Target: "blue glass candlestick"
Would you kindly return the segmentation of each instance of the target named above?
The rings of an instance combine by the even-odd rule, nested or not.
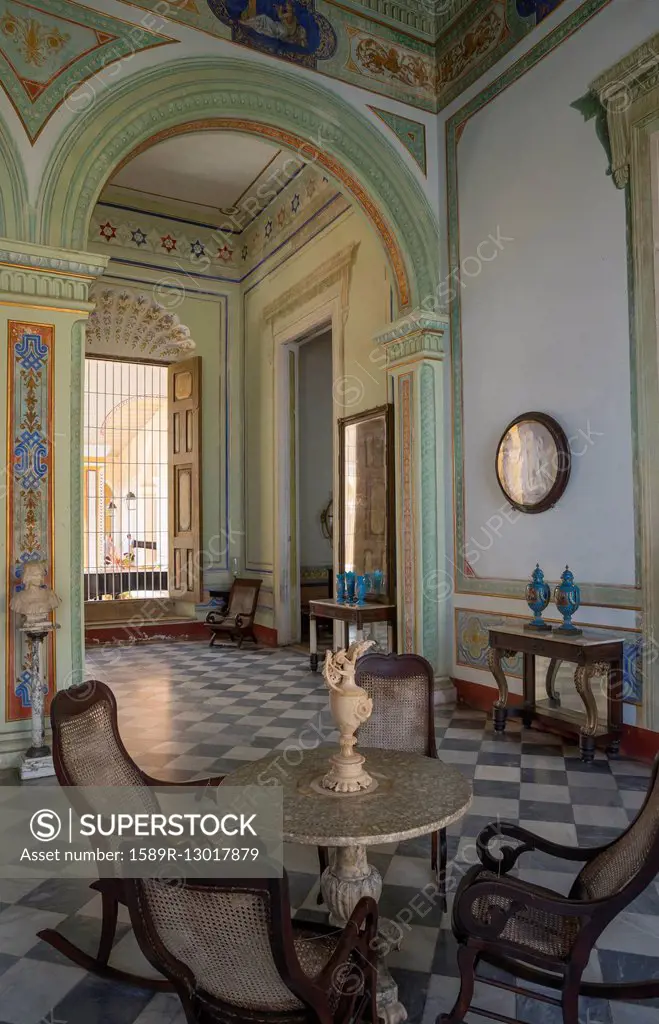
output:
[[[572,617],[580,607],[580,590],[574,581],[573,574],[567,565],[561,576],[561,583],[554,588],[554,601],[558,610],[563,617],[563,624],[555,628],[554,633],[573,636],[582,635],[582,630],[572,624]]]
[[[356,586],[357,606],[363,606],[366,602],[366,598],[368,582],[366,575],[358,575],[356,581]]]
[[[349,604],[354,604],[355,600],[355,590],[356,578],[354,572],[345,572],[346,597]]]
[[[336,577],[336,598],[337,604],[344,604],[346,599],[346,595],[345,574],[339,573]]]
[[[537,563],[530,582],[527,584],[525,593],[527,604],[535,616],[523,626],[525,630],[537,631],[551,631],[552,627],[542,619],[542,614],[550,602],[550,588],[544,579],[544,574]]]
[[[372,573],[373,591],[377,596],[381,595],[383,591],[383,574],[382,570],[377,570]]]

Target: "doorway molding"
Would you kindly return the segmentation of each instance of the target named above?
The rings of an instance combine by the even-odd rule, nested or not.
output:
[[[611,173],[616,187],[626,190],[628,215],[630,315],[632,382],[633,433],[635,437],[635,500],[640,583],[642,590],[642,622],[643,722],[635,722],[659,732],[659,475],[656,471],[656,453],[659,448],[659,385],[657,284],[659,280],[655,249],[659,242],[659,40],[658,33],[600,75],[590,86],[606,115],[611,151]]]
[[[306,160],[317,163],[347,191],[365,213],[383,242],[397,287],[396,305],[399,313],[433,295],[438,281],[440,225],[417,179],[384,135],[361,113],[330,90],[306,80],[302,89],[299,76],[245,59],[210,57],[181,60],[138,72],[113,85],[63,133],[46,166],[42,180],[33,232],[46,244],[85,249],[92,212],[105,183],[133,156],[159,141],[175,135],[203,131],[230,130],[260,135],[293,149]]]
[[[274,537],[274,615],[279,645],[298,640],[299,616],[299,554],[299,531],[294,517],[298,515],[294,461],[292,457],[292,433],[295,429],[295,396],[292,392],[289,359],[294,347],[322,329],[331,329],[332,345],[332,382],[343,377],[345,357],[344,348],[344,331],[349,312],[350,290],[352,271],[359,246],[358,241],[341,250],[282,294],[264,309],[264,318],[270,324],[274,373],[274,428],[275,446],[280,455],[274,474],[275,508]],[[333,394],[333,493],[338,493],[338,425],[339,403]],[[335,568],[338,560],[338,537],[335,533],[333,545],[333,561]]]

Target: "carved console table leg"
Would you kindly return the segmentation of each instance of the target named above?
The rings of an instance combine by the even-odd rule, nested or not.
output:
[[[574,676],[575,687],[584,705],[586,720],[580,729],[579,744],[582,761],[589,763],[593,761],[595,748],[595,735],[598,723],[598,713],[596,701],[591,688],[591,680],[593,676],[608,675],[609,666],[604,663],[594,663],[589,665],[581,665],[576,668]]]
[[[321,879],[321,890],[325,904],[330,912],[329,923],[338,927],[343,927],[361,897],[370,896],[379,901],[382,888],[382,879],[377,869],[368,864],[365,846],[336,847],[332,854],[330,865],[323,873]],[[373,952],[378,960],[377,1002],[379,1018],[384,1019],[385,1024],[402,1024],[407,1018],[407,1012],[398,999],[398,989],[382,957],[400,946],[401,930],[385,918],[380,918],[377,945]]]
[[[561,707],[560,696],[556,689],[556,681],[561,662],[559,659],[552,658],[549,663],[546,674],[545,685],[547,696],[551,707]]]
[[[506,724],[508,698],[509,694],[507,680],[501,664],[504,659],[514,656],[514,651],[495,648],[489,648],[487,654],[487,664],[498,686],[499,696],[493,706],[493,714],[494,732],[504,733]]]

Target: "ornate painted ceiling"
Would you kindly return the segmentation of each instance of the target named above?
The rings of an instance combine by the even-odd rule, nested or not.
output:
[[[33,142],[56,109],[64,103],[79,111],[94,102],[94,78],[105,68],[154,47],[164,47],[162,61],[175,59],[177,23],[432,112],[441,110],[563,2],[559,0],[166,0],[132,0],[129,6],[150,12],[148,16],[135,11],[134,24],[68,0],[4,0],[0,5],[0,80]],[[407,128],[389,125],[406,144]]]

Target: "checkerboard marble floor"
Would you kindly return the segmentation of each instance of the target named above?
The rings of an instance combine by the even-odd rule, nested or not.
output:
[[[309,673],[306,657],[290,650],[234,651],[189,642],[95,649],[88,655],[87,676],[109,682],[118,697],[121,733],[131,754],[146,771],[159,778],[178,781],[230,771],[275,749],[293,745],[303,730],[316,729],[331,739],[327,702],[321,676]],[[598,844],[613,838],[633,818],[645,791],[650,770],[641,764],[598,756],[593,766],[582,765],[576,748],[551,735],[521,729],[512,721],[505,736],[495,738],[486,714],[462,707],[438,709],[436,719],[439,754],[474,782],[474,800],[469,814],[448,830],[453,882],[475,859],[475,836],[495,816],[515,821],[560,843]],[[99,907],[84,881],[46,881],[31,885],[0,880],[0,1024],[185,1024],[176,997],[113,984],[85,974],[35,937],[40,929],[55,925],[80,944],[91,944],[98,936]],[[455,945],[448,916],[427,902],[417,918],[403,926],[403,947],[389,959],[411,1022],[432,1024],[439,1013],[451,1007],[458,986]],[[638,977],[659,977],[659,889],[656,883],[603,935],[590,966],[591,977],[630,981]],[[380,910],[394,920],[431,879],[428,837],[372,849],[372,859],[384,878]],[[318,921],[316,851],[293,845],[285,851],[292,901],[297,916]],[[477,991],[477,1006],[536,1024],[554,1024],[560,1019],[556,1008],[482,985]],[[628,1005],[581,1000],[584,1024],[659,1024],[659,1003]],[[572,876],[568,865],[534,853],[522,859],[521,877],[567,893]],[[136,964],[130,929],[124,914],[118,935],[120,953]],[[0,784],[16,780],[16,773],[0,773]]]

